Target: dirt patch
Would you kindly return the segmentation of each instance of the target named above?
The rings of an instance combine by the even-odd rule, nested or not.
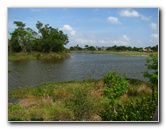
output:
[[[20,106],[24,107],[28,107],[32,106],[37,105],[40,103],[40,100],[37,98],[33,96],[26,98],[20,100],[19,102]]]
[[[152,91],[150,88],[145,85],[143,85],[138,89],[138,93],[151,93]]]

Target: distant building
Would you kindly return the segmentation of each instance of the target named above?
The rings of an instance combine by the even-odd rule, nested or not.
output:
[[[145,48],[144,47],[143,52],[152,52],[154,51],[150,48]]]

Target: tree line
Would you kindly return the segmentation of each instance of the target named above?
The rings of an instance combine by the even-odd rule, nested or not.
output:
[[[47,52],[45,53],[54,52],[61,52],[65,50],[66,48],[63,46],[65,45],[69,42],[68,37],[67,35],[63,33],[63,31],[57,29],[52,27],[48,24],[45,25],[39,21],[37,21],[36,26],[38,32],[37,32],[32,29],[28,27],[24,27],[26,26],[26,24],[20,21],[14,21],[14,23],[16,26],[17,27],[14,31],[10,33],[10,39],[8,39],[8,48],[9,52],[33,52],[31,51],[38,52]]]
[[[148,52],[152,51],[157,52],[158,50],[158,45],[156,45],[152,47],[151,46],[143,48],[142,47],[138,47],[124,46],[116,46],[116,45],[109,47],[96,47],[98,46],[94,47],[94,46],[85,45],[85,47],[83,48],[78,45],[74,46],[71,46],[70,49],[71,51],[84,50],[94,51],[96,50],[101,51],[105,50],[106,51],[137,51],[141,52],[145,51]]]

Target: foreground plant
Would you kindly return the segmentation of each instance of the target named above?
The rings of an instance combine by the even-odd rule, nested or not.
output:
[[[139,88],[135,87],[132,91],[130,86],[130,88],[129,89],[129,84],[125,77],[120,75],[115,72],[110,72],[112,73],[108,73],[104,78],[104,81],[107,87],[105,88],[104,92],[104,96],[108,97],[109,99],[109,106],[106,107],[104,111],[100,112],[100,115],[104,121],[151,121],[153,117],[155,109],[158,103],[158,92],[155,92],[153,99],[150,95],[151,92],[147,93],[149,92],[145,91],[141,93],[139,90]],[[127,98],[127,100],[126,101],[122,101],[121,97],[122,98]],[[139,98],[136,96],[140,96]]]

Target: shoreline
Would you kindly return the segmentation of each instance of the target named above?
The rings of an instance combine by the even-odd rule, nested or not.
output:
[[[85,53],[89,54],[87,53],[94,54],[111,54],[115,55],[130,56],[147,56],[147,58],[150,54],[154,53],[158,53],[156,52],[143,52],[129,51],[118,51],[120,52],[116,51],[83,51],[79,50],[81,51],[70,51],[70,53]]]
[[[70,58],[70,54],[73,53],[79,53],[96,54],[109,54],[125,56],[144,56],[148,57],[149,55],[153,53],[158,53],[156,52],[148,52],[150,53],[145,52],[141,52],[127,51],[122,51],[118,52],[114,51],[71,51],[67,53],[65,52],[59,53],[55,53],[51,52],[51,53],[33,52],[29,53],[28,52],[12,53],[8,53],[8,61],[23,60],[59,60],[63,59]]]
[[[35,86],[19,88],[14,90],[9,90],[8,97],[8,120],[11,121],[83,121],[81,120],[90,121],[105,121],[101,117],[99,112],[103,112],[106,107],[104,106],[109,106],[110,101],[107,97],[103,96],[106,86],[104,83],[103,79],[90,79],[82,81],[70,81],[66,82],[48,83],[43,83]],[[124,109],[123,105],[128,104],[133,101],[137,102],[137,100],[142,101],[140,100],[151,95],[151,89],[148,83],[135,79],[131,79],[125,78],[129,81],[129,86],[127,92],[123,94],[120,98],[116,98],[115,101],[116,102],[115,107],[121,105]],[[77,112],[78,113],[82,114],[81,119],[77,116]],[[82,107],[82,101],[84,106],[86,107]],[[83,115],[86,118],[82,118]],[[79,104],[76,106],[75,104]]]
[[[70,54],[68,53],[63,52],[59,53],[55,53],[53,52],[49,53],[35,52],[27,53],[29,52],[21,52],[19,53],[8,53],[8,61],[23,60],[59,60],[67,58],[70,58]]]

